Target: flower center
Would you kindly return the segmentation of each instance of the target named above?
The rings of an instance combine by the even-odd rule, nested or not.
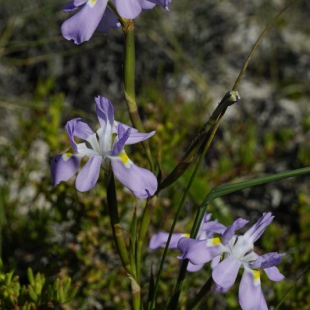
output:
[[[247,254],[248,254],[253,251],[254,246],[253,244],[245,241],[243,236],[234,236],[230,241],[227,246],[231,255],[232,255],[237,259],[243,261],[248,261],[247,257],[246,259]]]

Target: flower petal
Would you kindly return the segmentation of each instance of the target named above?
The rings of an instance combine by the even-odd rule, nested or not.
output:
[[[270,280],[278,282],[278,281],[282,281],[285,277],[280,273],[277,267],[272,267],[268,268],[265,268],[264,271],[265,271],[267,275]]]
[[[252,263],[250,267],[253,269],[263,269],[272,267],[281,263],[281,259],[285,254],[286,253],[280,254],[279,254],[275,252],[270,252],[272,253],[267,253],[258,257],[255,261],[256,262]]]
[[[114,123],[114,109],[112,104],[110,100],[106,98],[101,96],[97,96],[95,99],[96,105],[96,111],[99,122],[101,126],[105,128],[107,123],[108,123],[110,127],[112,127]]]
[[[165,247],[168,239],[169,233],[163,232],[159,232],[159,233],[152,236],[150,240],[149,248],[153,250],[158,248],[161,247]],[[176,249],[177,247],[178,241],[182,238],[187,236],[187,234],[177,233],[173,233],[169,244],[169,249]]]
[[[227,228],[224,233],[222,239],[224,245],[228,244],[231,239],[234,235],[236,230],[238,230],[245,226],[248,222],[249,221],[241,218],[238,218],[238,219],[234,221],[232,225]]]
[[[189,262],[187,267],[187,271],[192,272],[196,272],[200,270],[204,265],[205,264],[201,264],[195,265],[190,262]]]
[[[151,2],[147,0],[139,0],[139,2],[143,10],[148,10],[154,8],[156,4]]]
[[[62,35],[68,40],[74,40],[74,44],[79,44],[83,42],[87,41],[91,38],[93,34],[100,22],[103,16],[108,0],[88,0],[78,12],[73,16],[64,22],[61,27]]]
[[[217,221],[210,221],[206,223],[204,223],[202,224],[202,228],[203,230],[215,233],[222,234],[225,232],[226,228],[225,226]]]
[[[263,216],[244,234],[244,238],[245,240],[247,239],[250,241],[248,242],[254,243],[263,233],[266,228],[272,221],[274,217],[271,212],[267,212],[269,213],[263,213]]]
[[[196,239],[201,240],[209,239],[213,237],[213,232],[207,231],[203,229],[203,227],[210,219],[212,215],[213,214],[207,213],[206,213],[203,218],[200,226],[198,231]]]
[[[86,0],[73,0],[71,1],[70,1],[63,6],[62,9],[65,12],[71,12],[75,10],[80,6],[86,3],[88,1]]]
[[[81,170],[78,175],[75,184],[78,191],[84,192],[89,190],[94,187],[99,177],[101,163],[102,161],[102,157],[100,156],[91,156],[87,162]]]
[[[123,18],[129,19],[133,19],[137,17],[140,13],[142,9],[139,0],[115,0],[115,5],[118,12]]]
[[[72,148],[77,152],[78,152],[78,148],[76,143],[73,137],[77,137],[82,139],[87,140],[88,137],[94,134],[94,133],[90,128],[87,123],[85,123],[81,118],[77,118],[67,122],[66,127],[65,127],[67,131],[70,141]]]
[[[223,253],[223,245],[219,244],[212,246],[206,246],[206,240],[199,240],[188,238],[181,238],[178,243],[178,247],[182,252],[182,256],[177,257],[182,260],[185,259],[189,259],[189,261],[195,265],[198,265],[206,263],[213,259],[215,257]]]
[[[108,6],[107,6],[103,16],[97,28],[97,30],[105,33],[108,33],[110,28],[117,28],[121,26],[121,24],[118,19],[117,17]]]
[[[125,145],[129,145],[138,143],[145,140],[149,138],[155,134],[155,131],[153,131],[149,133],[146,133],[132,132],[132,130],[128,139],[125,144]]]
[[[112,153],[114,156],[118,156],[123,150],[127,140],[129,138],[131,130],[131,128],[129,128],[126,130],[123,126],[119,124],[118,129],[117,127],[118,132],[117,137],[118,141],[115,144],[113,148]]]
[[[231,256],[224,259],[224,260],[214,267],[212,274],[212,277],[215,282],[220,286],[224,288],[227,288],[233,285],[235,281],[238,274],[239,269],[241,265],[241,262],[233,257],[234,256]]]
[[[168,11],[169,11],[168,4],[172,2],[172,0],[147,0],[147,1],[160,5]]]
[[[224,288],[220,286],[215,283],[213,290],[214,292],[225,293],[231,288]]]
[[[131,129],[131,133],[138,133],[138,130],[134,128],[122,123],[118,121],[114,121],[115,126],[116,130],[120,124],[121,125],[126,129],[130,129],[129,128]]]
[[[67,153],[67,154],[55,156],[52,160],[50,169],[53,181],[53,185],[55,186],[61,182],[62,181],[68,181],[76,172],[80,164],[81,160],[81,156],[73,155],[69,153]]]
[[[112,169],[117,179],[126,187],[138,198],[146,198],[154,195],[158,185],[155,175],[151,172],[145,169],[139,167],[134,164],[128,157],[124,150],[117,156],[108,156],[111,161]]]
[[[268,308],[261,289],[259,271],[255,270],[252,270],[247,267],[246,266],[240,283],[239,290],[239,301],[240,305],[243,310],[268,310]]]
[[[211,268],[214,269],[216,265],[217,266],[220,262],[221,260],[221,256],[219,255],[220,256],[216,256],[216,257],[212,259],[211,264]]]

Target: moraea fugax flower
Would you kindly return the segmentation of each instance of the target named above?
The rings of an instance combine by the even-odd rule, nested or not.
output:
[[[77,190],[84,192],[89,190],[94,187],[99,177],[100,168],[107,172],[111,169],[118,180],[134,194],[137,198],[146,198],[153,195],[157,188],[157,179],[153,173],[145,169],[136,166],[129,158],[124,150],[124,146],[137,143],[147,139],[154,135],[155,131],[148,133],[140,133],[135,129],[114,120],[114,109],[110,101],[100,96],[95,98],[97,116],[101,127],[95,132],[80,118],[73,119],[67,123],[66,127],[72,147],[75,153],[66,153],[53,158],[51,166],[51,172],[55,186],[62,181],[68,181],[77,171],[83,157],[87,157],[88,161],[78,173],[75,183]],[[75,143],[75,137],[85,141],[81,143]]]
[[[268,253],[260,256],[254,252],[254,243],[262,234],[266,228],[272,221],[274,217],[270,212],[262,214],[264,215],[243,235],[235,235],[235,231],[244,227],[248,222],[247,220],[240,218],[235,221],[231,226],[227,228],[223,225],[219,223],[210,228],[209,230],[222,236],[201,241],[185,238],[179,239],[178,248],[184,253],[179,259],[187,259],[194,264],[202,264],[218,257],[222,258],[216,266],[213,266],[212,277],[216,284],[225,291],[233,285],[236,279],[240,267],[244,267],[244,271],[239,288],[239,302],[243,310],[268,310],[261,288],[260,273],[260,268],[265,271],[270,280],[275,281],[282,281],[284,277],[275,266],[279,264],[282,258],[285,254],[279,254],[275,252]]]
[[[121,25],[118,18],[108,5],[108,0],[71,0],[62,7],[63,11],[69,13],[79,10],[75,14],[63,23],[61,27],[62,35],[68,40],[74,40],[74,44],[81,44],[81,43],[89,40],[92,36],[96,29],[102,32],[108,32],[110,28],[116,28]],[[151,9],[157,4],[161,5],[168,11],[168,5],[172,0],[116,0],[110,2],[116,5],[115,7],[118,13],[122,18],[129,19],[134,19],[139,15],[141,11]]]

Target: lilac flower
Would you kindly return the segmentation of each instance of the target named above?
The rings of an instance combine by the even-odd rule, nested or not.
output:
[[[211,227],[210,231],[221,234],[221,238],[217,237],[205,241],[201,241],[185,238],[179,239],[178,248],[184,253],[179,259],[187,259],[194,264],[200,264],[205,263],[221,255],[222,259],[216,266],[213,266],[212,277],[216,284],[225,290],[231,287],[235,281],[240,267],[244,267],[244,271],[239,288],[239,302],[243,310],[268,310],[261,288],[260,275],[259,268],[264,270],[271,281],[282,281],[284,277],[275,266],[279,264],[282,258],[285,254],[280,254],[273,252],[259,256],[253,251],[254,243],[262,234],[266,228],[272,221],[274,217],[269,212],[264,214],[243,236],[235,235],[235,231],[245,226],[248,221],[241,218],[237,219],[231,226],[227,228],[221,224]]]
[[[108,0],[71,0],[63,6],[63,11],[70,13],[80,8],[80,10],[74,15],[63,23],[61,28],[62,34],[67,40],[74,40],[74,44],[81,44],[81,43],[89,40],[92,36],[96,29],[103,32],[108,32],[110,28],[116,28],[121,25],[117,17],[108,6]],[[134,19],[139,15],[141,11],[151,9],[157,4],[161,5],[168,11],[168,4],[173,0],[115,0],[115,7],[120,16],[127,19]]]
[[[124,146],[140,142],[154,135],[155,131],[148,133],[140,133],[135,129],[114,120],[114,110],[110,100],[99,96],[95,98],[97,115],[101,127],[95,132],[80,118],[73,119],[67,123],[66,127],[72,147],[76,154],[67,153],[54,157],[51,166],[51,171],[54,185],[58,184],[62,181],[68,181],[77,171],[83,157],[88,157],[88,161],[79,172],[75,183],[77,190],[82,192],[87,191],[94,187],[99,177],[100,167],[107,173],[112,168],[114,174],[118,180],[134,194],[137,198],[146,198],[153,195],[157,188],[157,180],[153,173],[145,169],[137,167],[128,157],[124,150]],[[74,136],[86,142],[79,143],[75,143]]]
[[[169,236],[169,233],[163,232],[159,232],[159,233],[152,236],[150,240],[149,248],[153,250],[157,249],[160,247],[165,247]],[[203,219],[198,232],[197,237],[198,240],[205,240],[212,237],[213,233],[202,229],[203,225],[210,221],[210,219],[212,215],[207,213],[206,213]],[[180,239],[184,237],[189,238],[190,234],[186,233],[173,233],[169,244],[169,249],[177,249],[177,245]],[[189,263],[187,269],[188,271],[193,272],[200,270],[203,266],[205,264],[196,265]]]

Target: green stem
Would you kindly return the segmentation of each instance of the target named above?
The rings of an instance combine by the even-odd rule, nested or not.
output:
[[[207,135],[208,135],[209,131],[212,127],[217,121],[223,111],[227,109],[227,107],[235,103],[240,99],[240,95],[235,91],[227,92],[212,114],[208,121],[204,124],[196,136],[183,156],[181,160],[171,173],[167,176],[159,186],[157,192],[169,186],[177,180],[184,173],[191,163],[193,163],[200,148],[205,140]]]
[[[210,276],[206,283],[205,283],[201,289],[196,295],[194,299],[189,305],[187,308],[187,310],[191,310],[191,309],[195,310],[198,309],[201,304],[203,300],[207,295],[210,291],[213,281],[212,277]]]
[[[213,127],[209,137],[206,137],[207,141],[203,151],[196,166],[189,183],[182,198],[178,211],[169,234],[169,237],[165,249],[160,267],[162,268],[164,256],[166,254],[169,244],[176,222],[178,218],[188,192],[191,185],[206,154],[217,130],[225,113],[226,107],[221,113],[216,123]],[[180,270],[174,293],[170,301],[167,309],[176,309],[184,281],[188,262],[188,260],[182,261]],[[156,290],[156,285],[155,288]]]
[[[114,180],[114,176],[112,171],[109,176],[108,184],[107,189],[107,195],[108,209],[112,230],[115,243],[122,262],[122,264],[126,271],[131,274],[131,269],[127,250],[125,242],[120,224],[118,212],[118,208],[117,204],[115,184]]]
[[[149,227],[149,226],[155,205],[157,200],[157,196],[153,196],[153,197],[148,199],[145,206],[142,218],[141,223],[137,245],[136,258],[137,277],[138,281],[140,279],[141,269],[141,258],[143,243],[145,239],[146,234]]]
[[[134,24],[134,20],[127,20],[123,25],[123,30],[125,37],[125,48],[124,71],[124,88],[127,106],[129,113],[133,126],[141,132],[145,132],[145,130],[139,114],[137,105],[136,101],[135,90],[135,39]],[[142,142],[142,143],[152,171],[154,171],[154,167],[149,145],[148,141],[146,140]]]
[[[141,300],[141,290],[139,285],[137,282],[133,271],[132,271],[127,249],[120,224],[118,210],[114,177],[112,171],[109,176],[107,190],[107,194],[108,208],[113,235],[116,246],[117,249],[122,262],[122,264],[128,274],[131,284],[131,289],[133,301],[133,306],[134,310],[140,310]]]

